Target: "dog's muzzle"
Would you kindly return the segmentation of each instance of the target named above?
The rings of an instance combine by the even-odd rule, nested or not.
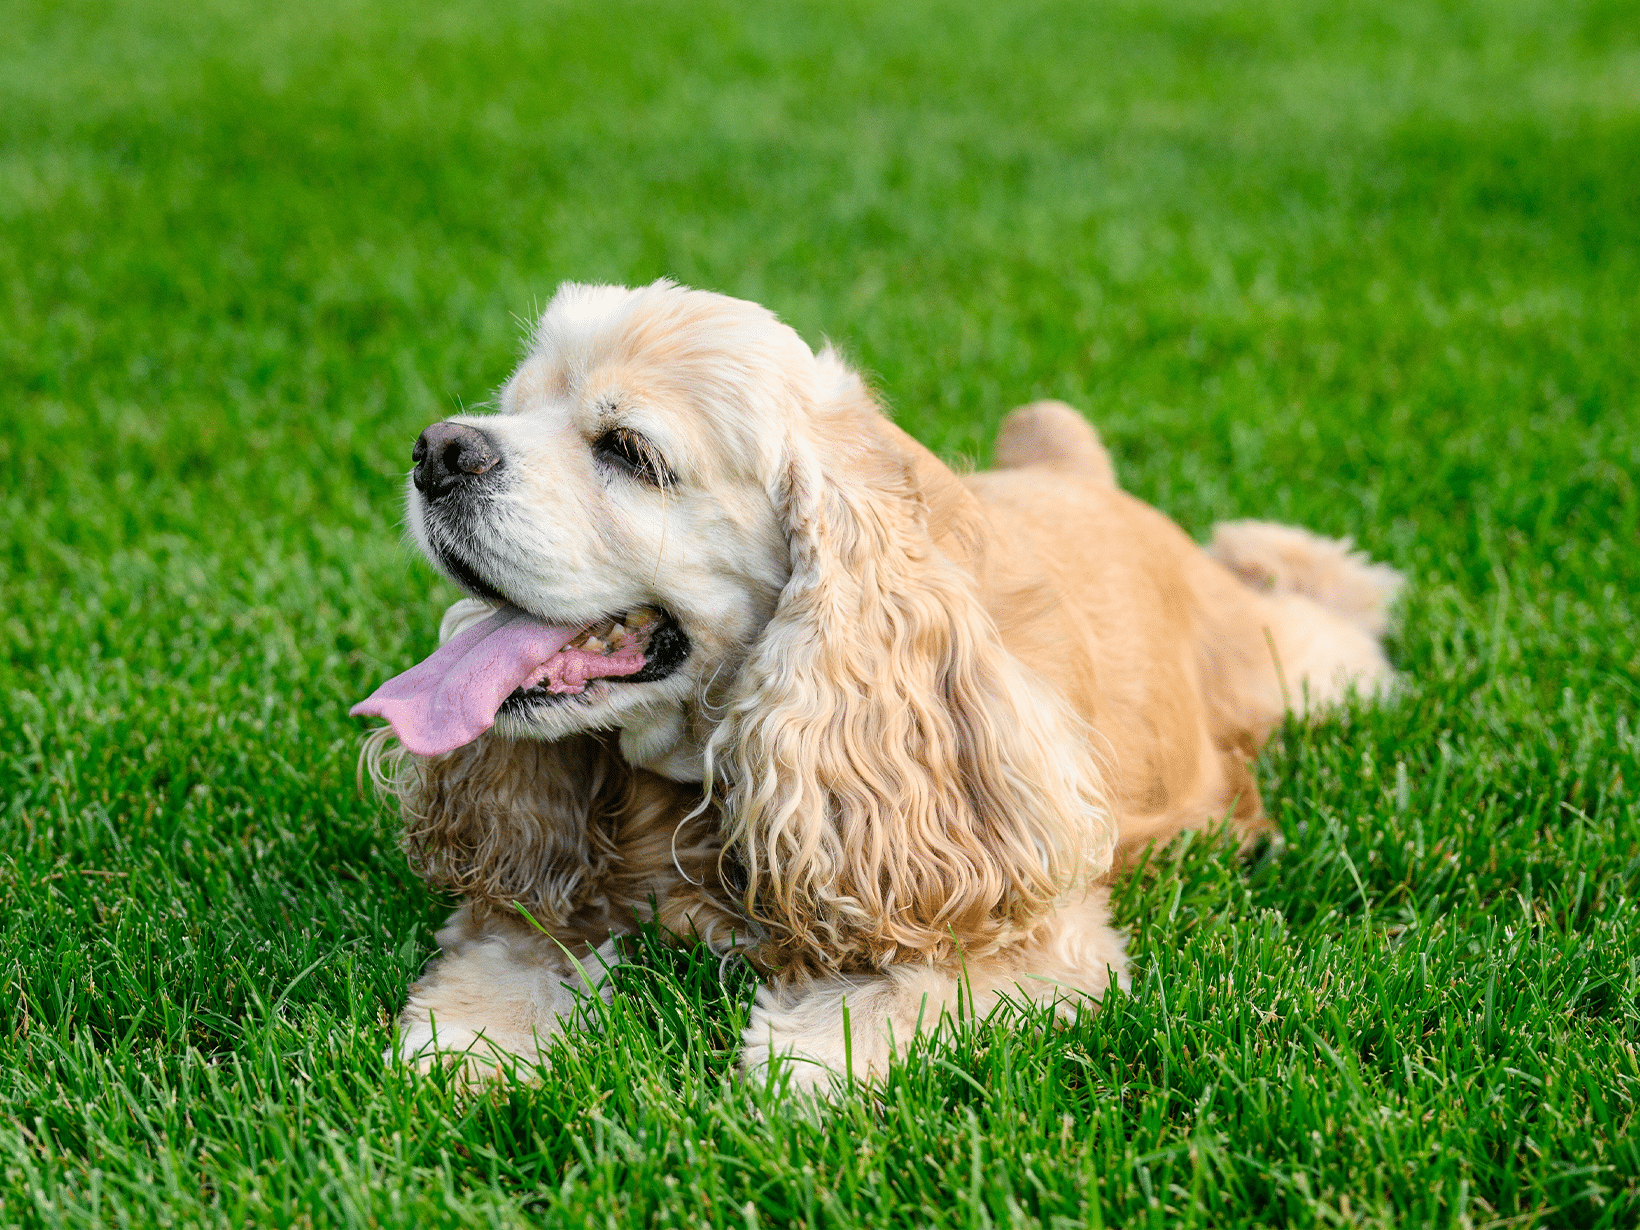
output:
[[[430,426],[421,433],[412,451],[414,485],[429,503],[438,501],[487,474],[494,472],[501,465],[501,455],[493,440],[477,428],[463,424],[440,422]]]

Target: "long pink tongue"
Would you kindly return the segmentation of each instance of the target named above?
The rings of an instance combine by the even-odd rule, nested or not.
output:
[[[504,607],[493,616],[457,635],[418,665],[384,683],[372,695],[349,710],[353,716],[379,716],[388,719],[401,743],[413,753],[429,756],[443,754],[473,741],[491,727],[500,704],[580,632],[579,628],[548,625],[513,607]]]

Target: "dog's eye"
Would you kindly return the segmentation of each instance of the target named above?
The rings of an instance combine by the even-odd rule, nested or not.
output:
[[[593,443],[593,452],[602,460],[653,486],[666,487],[675,483],[675,476],[659,452],[647,438],[640,433],[626,428],[615,428],[605,433]]]

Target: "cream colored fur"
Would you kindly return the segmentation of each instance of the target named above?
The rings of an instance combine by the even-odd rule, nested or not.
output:
[[[399,1053],[411,1059],[464,1050],[475,1073],[493,1070],[497,1054],[529,1058],[597,985],[575,963],[615,954],[608,941],[651,916],[682,940],[743,953],[768,975],[745,1038],[748,1069],[791,1055],[798,1082],[814,1084],[843,1067],[845,1006],[855,1073],[877,1073],[918,1030],[931,1031],[961,1002],[984,1013],[1006,996],[1050,1004],[1062,1014],[1098,998],[1126,964],[1101,881],[1147,843],[1229,818],[1249,840],[1267,826],[1249,763],[1288,706],[1305,711],[1385,689],[1392,675],[1378,642],[1398,578],[1338,544],[1289,527],[1243,522],[1220,527],[1209,555],[1159,513],[1121,492],[1098,434],[1062,402],[1022,407],[1002,426],[995,470],[960,478],[883,417],[857,375],[753,305],[660,283],[640,290],[566,286],[552,302],[496,416],[465,418],[495,439],[506,467],[479,514],[453,525],[410,493],[411,531],[431,551],[456,540],[485,582],[539,617],[570,623],[649,604],[671,612],[694,646],[682,669],[657,683],[601,683],[529,723],[508,718],[468,748],[422,760],[377,737],[366,753],[374,776],[402,801],[410,858],[433,884],[467,895],[401,1018]],[[664,489],[612,477],[592,464],[588,443],[614,424],[644,433],[678,477]],[[448,612],[445,638],[490,608],[468,599]]]

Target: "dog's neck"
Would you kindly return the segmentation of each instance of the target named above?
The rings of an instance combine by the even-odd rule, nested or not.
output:
[[[993,549],[993,530],[982,506],[958,475],[931,451],[886,418],[880,418],[877,423],[884,443],[900,452],[911,469],[919,495],[927,510],[928,533],[938,550],[974,575],[983,592],[988,587],[987,576],[996,553]]]

